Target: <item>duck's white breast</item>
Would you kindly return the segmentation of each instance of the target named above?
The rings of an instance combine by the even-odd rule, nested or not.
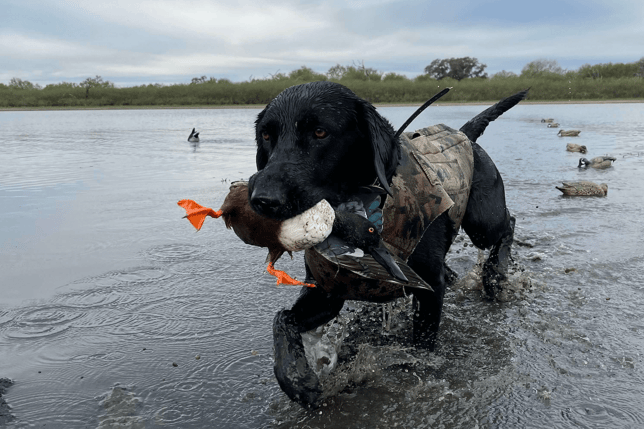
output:
[[[280,233],[278,238],[287,250],[294,251],[300,251],[311,247],[325,240],[331,233],[335,216],[335,212],[329,203],[325,200],[322,200],[311,208],[304,212],[290,219],[286,220],[282,223]]]

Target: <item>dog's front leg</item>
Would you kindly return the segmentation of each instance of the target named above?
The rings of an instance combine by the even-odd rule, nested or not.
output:
[[[343,306],[344,300],[333,296],[317,288],[304,287],[300,296],[291,310],[281,310],[275,317],[273,326],[274,338],[274,355],[275,359],[274,368],[275,375],[282,390],[293,400],[303,405],[317,406],[322,396],[322,387],[317,376],[308,363],[301,337],[302,333],[316,328],[337,316]]]
[[[438,217],[427,230],[408,261],[408,265],[432,287],[434,291],[418,289],[411,291],[414,297],[413,338],[415,344],[431,351],[435,349],[442,312],[443,302],[448,274],[444,259],[455,233],[452,223],[447,212]]]
[[[274,372],[280,386],[289,398],[303,405],[310,405],[315,406],[322,393],[322,389],[317,376],[308,364],[302,342],[301,332],[295,321],[291,310],[281,310],[275,317],[273,326],[274,340]]]
[[[440,322],[441,320],[445,283],[444,279],[436,275],[436,279],[431,285],[434,291],[420,290],[413,291],[413,340],[416,346],[424,348],[432,352],[436,345]]]

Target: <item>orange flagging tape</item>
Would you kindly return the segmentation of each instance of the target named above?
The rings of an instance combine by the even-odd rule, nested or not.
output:
[[[273,263],[269,263],[267,267],[267,272],[277,278],[277,285],[283,284],[288,285],[300,285],[310,287],[317,287],[314,285],[309,283],[305,283],[298,280],[292,278],[285,272],[274,268]]]
[[[205,220],[206,216],[210,216],[214,218],[219,218],[222,214],[222,210],[216,211],[210,208],[204,207],[200,205],[192,200],[185,199],[178,202],[177,204],[185,209],[187,214],[185,216],[197,230],[200,230]]]

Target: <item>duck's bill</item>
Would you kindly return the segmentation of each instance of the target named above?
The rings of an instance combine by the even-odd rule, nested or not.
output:
[[[377,247],[370,247],[369,252],[376,261],[385,268],[388,273],[393,277],[399,280],[404,282],[408,282],[407,278],[399,267],[396,263],[393,257],[384,245],[381,244]]]

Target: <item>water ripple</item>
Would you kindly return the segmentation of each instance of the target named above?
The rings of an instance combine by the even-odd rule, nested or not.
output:
[[[144,252],[145,257],[157,262],[167,262],[190,261],[194,259],[202,257],[206,253],[206,249],[202,246],[185,243],[175,243],[173,244],[156,246],[148,249]]]
[[[13,329],[7,331],[7,337],[15,339],[32,339],[59,335],[69,329],[74,321],[82,317],[84,313],[79,313],[75,311],[66,311],[66,309],[51,307],[44,307],[27,311],[14,318],[12,321]]]

